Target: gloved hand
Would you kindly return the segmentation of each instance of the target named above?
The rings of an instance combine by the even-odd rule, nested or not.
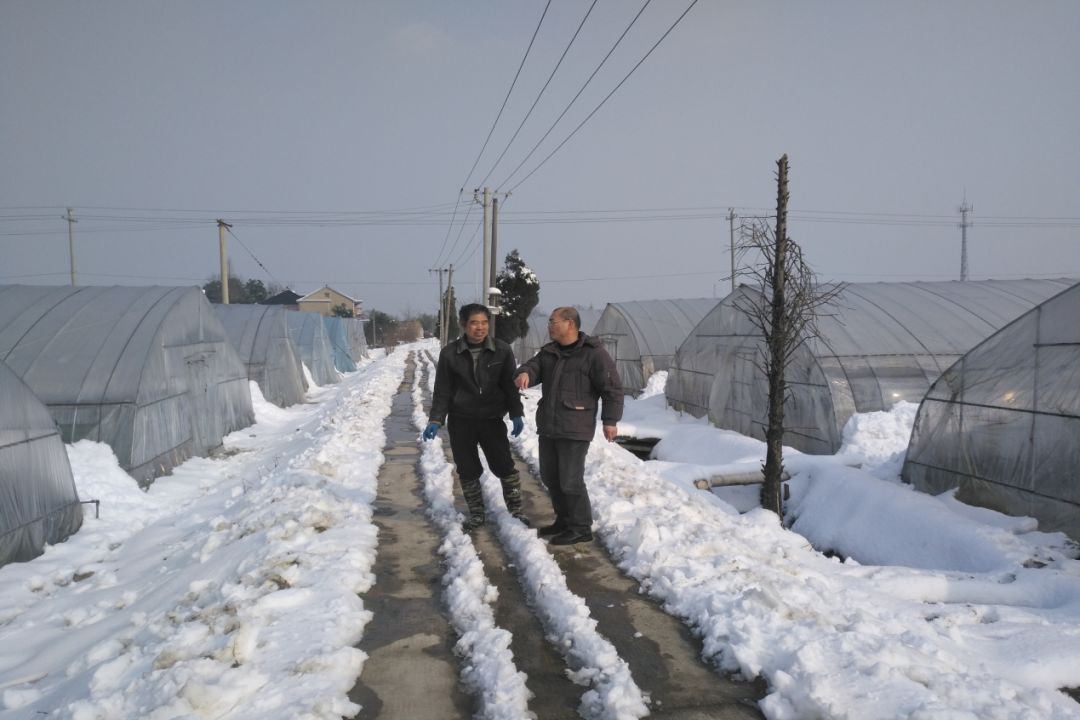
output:
[[[434,440],[440,427],[440,424],[435,422],[430,422],[424,430],[422,435],[424,440]]]
[[[511,417],[512,426],[512,430],[511,435],[515,437],[519,436],[523,430],[524,424],[523,417]]]

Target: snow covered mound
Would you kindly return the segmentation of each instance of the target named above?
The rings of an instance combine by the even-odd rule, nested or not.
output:
[[[849,418],[843,429],[843,443],[836,458],[848,464],[861,463],[862,470],[882,479],[898,481],[919,404],[902,401],[895,404],[891,410],[856,414]]]

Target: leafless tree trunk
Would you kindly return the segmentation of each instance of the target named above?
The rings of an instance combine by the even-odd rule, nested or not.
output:
[[[775,512],[783,522],[782,478],[783,474],[784,402],[790,392],[784,374],[796,351],[810,338],[816,335],[816,317],[818,308],[833,298],[841,289],[839,285],[818,286],[812,272],[803,259],[801,248],[787,236],[788,159],[785,154],[777,163],[777,209],[774,229],[769,226],[768,219],[762,218],[753,223],[744,234],[743,253],[750,249],[761,256],[756,263],[750,263],[741,274],[750,276],[760,287],[760,293],[749,293],[736,305],[761,332],[763,340],[760,350],[760,368],[768,383],[767,399],[766,450],[761,498],[762,507]]]

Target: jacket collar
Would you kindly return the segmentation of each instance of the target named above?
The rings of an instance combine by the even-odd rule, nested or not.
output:
[[[600,341],[596,338],[587,334],[580,330],[578,340],[572,345],[568,349],[575,350],[585,345],[596,347],[601,345]],[[543,348],[557,354],[561,351],[562,347],[553,340],[543,346]]]
[[[468,343],[463,333],[456,341],[456,352],[460,353],[468,351]],[[495,342],[490,333],[485,339],[481,346],[483,349],[492,351],[496,350]]]

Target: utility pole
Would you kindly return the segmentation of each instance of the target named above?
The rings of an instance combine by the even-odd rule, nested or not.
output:
[[[478,302],[487,305],[488,279],[491,259],[491,217],[490,213],[491,203],[491,193],[489,187],[484,187],[482,197],[483,219],[483,248],[481,270],[480,289]]]
[[[442,345],[446,345],[449,341],[449,324],[451,317],[451,310],[453,295],[453,264],[449,264],[449,270],[446,294],[444,299],[445,309],[446,323],[443,329],[442,336]]]
[[[495,283],[497,274],[497,240],[498,206],[498,198],[493,196],[492,203],[491,254],[489,268],[489,289],[495,287]],[[491,308],[492,312],[489,331],[491,337],[495,337],[496,329],[497,315],[499,311],[499,307]],[[493,304],[489,299],[486,303],[489,307]]]
[[[73,226],[77,221],[73,215],[73,208],[68,207],[66,216],[62,216],[68,223],[69,247],[70,274],[71,282],[71,286],[76,286],[76,268],[74,251],[73,232]]]
[[[229,287],[228,264],[225,235],[226,229],[233,227],[220,218],[217,221],[219,232],[220,268],[221,276],[221,300],[222,304],[229,305]]]
[[[428,271],[438,273],[439,281],[438,309],[439,336],[440,344],[442,344],[442,340],[445,333],[445,328],[447,320],[447,307],[446,298],[443,287],[443,273],[447,272],[446,268],[436,268]]]
[[[973,210],[974,207],[967,205],[966,193],[964,199],[958,210],[961,215],[961,222],[959,227],[961,228],[961,262],[960,281],[968,281],[968,262],[967,239],[967,229],[970,225],[967,220],[967,213]]]
[[[736,218],[733,208],[729,208],[729,214],[727,218],[729,222],[729,226],[730,246],[729,244],[730,254],[731,284],[731,291],[734,292],[736,288],[735,248],[734,231],[734,222]]]

